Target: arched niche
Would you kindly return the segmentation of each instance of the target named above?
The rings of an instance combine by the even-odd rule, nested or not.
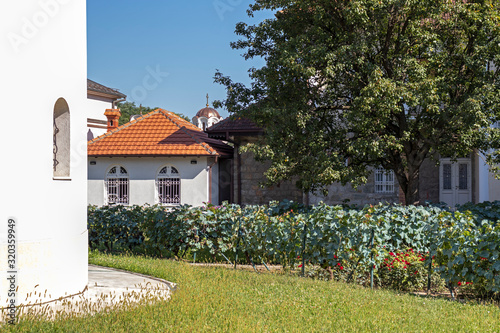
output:
[[[53,114],[53,176],[55,179],[62,178],[70,178],[70,152],[71,148],[70,141],[70,112],[68,104],[64,98],[59,98],[55,104]]]

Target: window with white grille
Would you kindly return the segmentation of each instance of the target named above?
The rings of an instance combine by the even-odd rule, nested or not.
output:
[[[180,196],[180,182],[181,184],[180,176],[178,171],[175,167],[171,166],[164,166],[159,172],[157,176],[156,185],[157,185],[158,201],[161,204],[178,205],[181,203]]]
[[[118,166],[114,166],[108,171],[105,182],[107,199],[107,204],[111,205],[114,204],[121,204],[125,205],[129,203],[129,176],[125,168]]]
[[[393,170],[385,170],[384,168],[380,167],[375,170],[375,192],[378,193],[393,193],[395,189],[394,180],[394,174]]]

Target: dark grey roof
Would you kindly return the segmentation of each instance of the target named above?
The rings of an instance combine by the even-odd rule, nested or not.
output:
[[[111,88],[107,87],[89,79],[87,79],[87,90],[110,95],[115,96],[118,98],[126,98],[126,95],[120,92],[116,89]]]

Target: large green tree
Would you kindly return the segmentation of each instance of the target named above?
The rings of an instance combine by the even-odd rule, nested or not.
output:
[[[227,87],[227,99],[218,103],[230,111],[250,118],[267,130],[264,141],[253,149],[257,158],[271,160],[271,166],[266,175],[271,184],[295,177],[299,179],[297,185],[305,191],[317,191],[334,182],[358,184],[365,183],[372,167],[381,166],[394,172],[409,204],[419,203],[418,189],[419,169],[424,159],[437,155],[459,157],[475,151],[487,154],[491,148],[499,148],[500,136],[497,129],[492,126],[500,117],[499,72],[494,70],[493,63],[500,64],[500,30],[499,1],[492,0],[256,0],[247,11],[251,17],[255,11],[270,10],[275,12],[275,16],[256,25],[238,24],[235,32],[243,38],[231,45],[235,49],[244,49],[244,58],[262,57],[265,61],[263,68],[252,68],[249,72],[252,82],[249,87],[235,82],[218,71],[214,79]]]
[[[150,108],[152,107],[145,106],[139,105],[141,106],[136,106],[134,102],[130,102],[124,101],[126,102],[119,102],[117,105],[121,112],[121,116],[119,120],[119,124],[124,124],[130,121],[131,116],[145,114],[158,109],[158,107]],[[182,118],[187,121],[190,122],[189,118],[183,114],[173,112]]]

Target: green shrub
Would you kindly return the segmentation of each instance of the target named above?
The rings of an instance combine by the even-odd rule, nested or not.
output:
[[[405,290],[425,289],[429,261],[420,261],[418,254],[427,253],[434,258],[430,276],[437,287],[439,274],[452,292],[461,282],[473,282],[475,287],[494,294],[500,293],[500,227],[496,223],[474,215],[468,211],[451,212],[437,207],[387,205],[367,206],[361,209],[321,204],[309,207],[290,202],[273,202],[268,205],[241,207],[233,204],[199,207],[181,206],[168,210],[161,206],[139,206],[89,207],[89,241],[91,249],[124,250],[160,257],[187,258],[213,262],[221,260],[240,263],[257,262],[280,264],[285,270],[297,268],[303,257],[310,267],[320,267],[328,272],[330,278],[369,285],[371,272],[376,285]],[[415,270],[411,272],[398,262],[392,268],[386,265],[391,253],[404,253]],[[414,251],[410,255],[406,249]]]

